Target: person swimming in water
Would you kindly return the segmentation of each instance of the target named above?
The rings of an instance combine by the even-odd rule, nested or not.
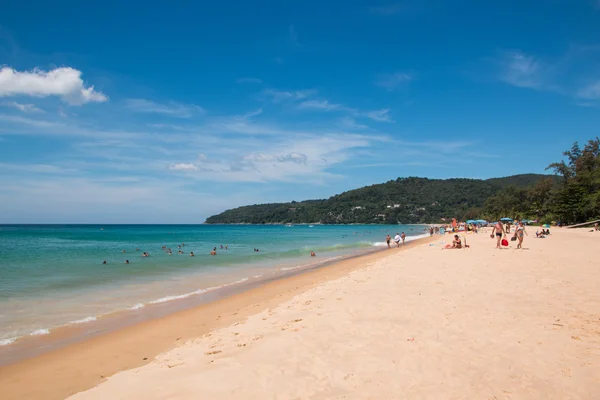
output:
[[[102,264],[107,264],[106,260],[104,260]]]
[[[311,251],[310,255],[312,256],[310,257],[314,257],[317,255],[313,252],[315,251]]]
[[[190,257],[194,257],[195,256],[193,252],[190,252]]]
[[[130,263],[129,260],[125,260],[125,264],[129,264]]]

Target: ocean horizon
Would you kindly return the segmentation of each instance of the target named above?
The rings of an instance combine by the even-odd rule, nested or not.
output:
[[[346,257],[363,254],[385,246],[385,235],[405,231],[408,241],[427,235],[424,225],[364,225],[276,224],[260,225],[238,224],[230,225],[194,224],[0,224],[0,346],[7,346],[25,337],[48,335],[54,328],[87,323],[117,312],[140,310],[149,305],[165,303],[207,294],[218,297],[219,291],[233,286],[259,282]],[[217,256],[209,255],[214,248]]]

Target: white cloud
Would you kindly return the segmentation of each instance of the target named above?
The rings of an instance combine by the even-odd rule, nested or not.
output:
[[[380,122],[391,122],[389,123],[396,122],[390,118],[389,113],[390,109],[382,109],[380,110],[376,110],[369,112],[366,113],[366,116],[371,119]]]
[[[273,102],[278,103],[284,101],[295,101],[304,99],[316,93],[316,91],[311,89],[294,91],[280,91],[273,89],[265,89],[262,93],[266,96],[272,99]]]
[[[128,108],[135,112],[146,113],[157,113],[179,118],[189,118],[195,115],[205,113],[205,111],[202,107],[195,105],[189,105],[173,102],[162,104],[143,99],[130,99],[125,102]]]
[[[261,108],[258,109],[247,113],[241,116],[244,119],[246,119],[254,117],[259,115],[263,113],[263,109]]]
[[[354,149],[370,146],[370,142],[363,136],[349,134],[323,134],[318,136],[297,132],[293,134],[281,135],[280,139],[265,143],[264,141],[251,141],[235,142],[240,146],[224,148],[214,147],[214,156],[210,158],[203,154],[190,163],[170,164],[169,170],[188,172],[187,176],[202,180],[225,182],[310,182],[314,184],[323,183],[334,176],[328,169],[350,158]]]
[[[198,171],[199,168],[195,165],[191,163],[179,163],[177,164],[171,164],[168,168],[169,170],[176,171]]]
[[[81,78],[82,72],[78,70],[68,67],[57,68],[46,72],[40,69],[36,69],[29,71],[20,72],[8,67],[3,67],[0,71],[0,97],[26,95],[37,97],[59,96],[61,100],[71,105],[81,105],[90,102],[105,102],[109,98],[100,92],[94,90],[94,86],[85,87],[83,80]]]
[[[410,74],[405,72],[396,72],[392,74],[384,74],[374,83],[378,86],[380,86],[389,90],[393,90],[401,84],[411,81],[414,77]]]
[[[262,84],[263,82],[261,79],[249,77],[244,77],[236,80],[236,82],[240,84],[245,83],[251,83]]]
[[[521,52],[517,51],[504,54],[500,61],[502,69],[500,74],[499,79],[504,82],[514,86],[528,88],[541,88],[543,85],[543,80],[542,76],[543,70],[542,64],[535,57],[527,55]]]
[[[39,108],[32,104],[23,104],[16,102],[4,102],[1,104],[8,107],[12,107],[18,109],[23,112],[27,113],[44,112],[43,110]]]
[[[304,101],[298,105],[298,108],[311,109],[318,109],[327,111],[345,108],[339,104],[330,103],[329,101],[325,100],[308,100]]]
[[[0,115],[0,120],[6,121],[11,123],[27,125],[42,128],[49,128],[60,127],[65,126],[61,123],[51,121],[39,120],[18,116],[6,115]]]
[[[584,99],[593,100],[600,100],[600,80],[595,82],[594,82],[580,89],[577,93],[577,97]]]

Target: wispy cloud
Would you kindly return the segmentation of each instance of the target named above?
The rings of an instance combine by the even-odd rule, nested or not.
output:
[[[243,78],[239,78],[235,81],[239,84],[247,83],[258,84],[262,84],[263,82],[263,80],[257,78],[247,77],[241,77]]]
[[[16,102],[12,101],[14,102],[4,102],[0,104],[4,106],[15,108],[23,112],[28,113],[39,113],[44,112],[43,110],[39,108],[32,104],[23,104]]]
[[[317,135],[306,133],[295,133],[292,140],[283,138],[267,145],[263,143],[255,147],[248,142],[234,154],[223,154],[210,157],[198,157],[193,161],[184,161],[170,165],[169,169],[174,172],[181,172],[201,180],[252,182],[301,182],[322,183],[326,180],[336,177],[327,170],[351,158],[352,150],[359,148],[369,147],[371,142],[365,137],[352,134],[327,134]]]
[[[587,85],[579,89],[577,93],[577,97],[584,99],[593,100],[600,100],[600,79]]]
[[[361,124],[357,123],[355,119],[351,117],[344,117],[340,119],[339,124],[342,129],[353,130],[361,130],[368,129],[369,127],[363,124]]]
[[[9,67],[4,67],[0,69],[0,97],[26,95],[36,97],[58,96],[63,101],[71,105],[81,105],[90,102],[104,102],[108,100],[108,97],[102,93],[95,90],[93,85],[86,87],[81,77],[82,71],[67,67],[58,68],[48,71],[37,69],[21,72]]]
[[[0,115],[0,120],[11,123],[18,124],[22,124],[42,128],[50,128],[63,127],[64,125],[58,122],[50,121],[28,118],[19,116],[11,115]]]
[[[543,68],[541,62],[534,57],[518,51],[504,53],[499,60],[501,64],[501,69],[499,77],[500,80],[513,86],[538,89],[544,87]]]
[[[143,99],[130,99],[126,101],[127,107],[134,112],[147,113],[153,113],[166,115],[179,118],[189,118],[195,115],[204,114],[205,110],[201,107],[196,105],[190,105],[173,102],[163,104]]]
[[[408,82],[413,80],[413,75],[406,72],[396,72],[394,73],[381,75],[375,82],[376,85],[384,88],[390,91],[396,89],[400,85]]]
[[[298,106],[298,108],[305,109],[316,109],[328,111],[345,108],[339,104],[330,103],[329,101],[325,100],[308,100],[301,102]]]
[[[386,122],[391,123],[395,122],[395,121],[391,119],[389,113],[390,109],[380,109],[382,110],[377,110],[369,112],[366,113],[366,116],[371,119],[375,121],[382,122]]]
[[[263,95],[271,99],[273,102],[278,103],[284,101],[290,101],[301,100],[306,98],[316,93],[316,91],[311,89],[304,90],[290,91],[281,91],[273,89],[266,89],[262,91]]]
[[[497,80],[516,87],[530,89],[543,92],[550,92],[570,97],[574,99],[595,100],[600,100],[600,76],[597,71],[598,56],[600,52],[600,46],[578,46],[572,45],[564,54],[551,60],[517,50],[509,51],[502,51],[494,61],[499,68],[497,74]]]
[[[302,110],[312,110],[328,112],[333,111],[348,114],[345,120],[345,124],[354,128],[366,128],[366,126],[356,124],[354,118],[367,118],[379,122],[395,123],[394,122],[389,115],[390,109],[384,109],[369,111],[362,111],[356,108],[346,106],[342,104],[332,103],[327,100],[307,100],[298,104],[297,108]]]
[[[395,3],[391,4],[378,6],[374,6],[369,8],[370,13],[374,14],[383,15],[392,15],[397,14],[404,11],[405,9],[405,5],[401,3]]]
[[[168,170],[169,169],[173,171],[182,171],[186,172],[193,171],[198,171],[199,167],[194,164],[190,163],[175,163],[177,164],[172,164],[168,166]]]

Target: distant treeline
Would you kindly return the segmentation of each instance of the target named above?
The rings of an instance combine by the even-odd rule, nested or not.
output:
[[[502,217],[537,219],[544,222],[559,221],[566,223],[583,222],[600,215],[600,193],[599,142],[597,137],[581,149],[577,143],[565,154],[567,161],[551,164],[548,168],[554,170],[556,175],[525,174],[485,180],[467,179],[450,179],[444,180],[413,177],[402,178],[345,192],[324,200],[312,200],[297,202],[254,205],[236,208],[208,218],[206,222],[214,224],[241,224],[321,223],[326,224],[372,223],[383,224],[443,223],[453,218],[460,220],[479,219],[495,220]]]
[[[546,168],[554,171],[558,179],[546,178],[529,187],[506,186],[486,200],[481,213],[493,219],[503,216],[521,219],[526,218],[539,220],[543,222],[555,221],[570,224],[580,223],[596,219],[600,216],[600,141],[597,137],[588,142],[582,149],[576,141],[569,151],[564,152],[565,160],[551,164]]]

